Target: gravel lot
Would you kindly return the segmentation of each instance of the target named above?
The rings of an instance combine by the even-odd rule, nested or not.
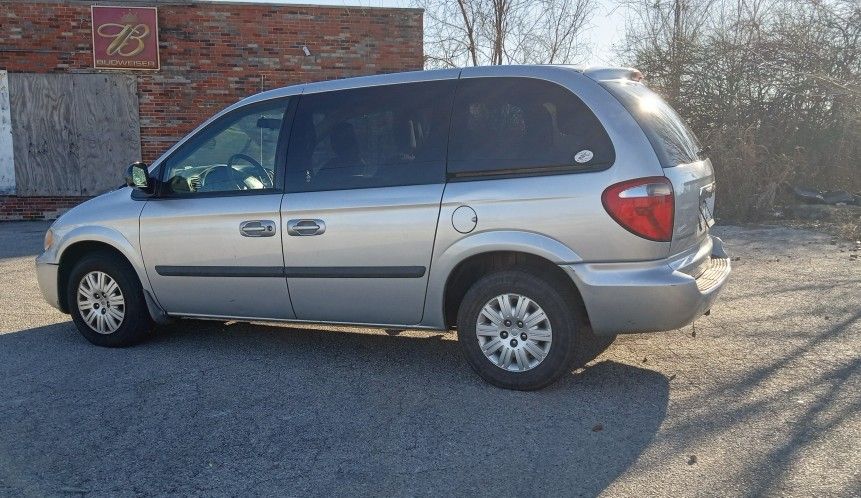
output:
[[[32,266],[47,224],[41,223],[0,223],[0,495],[278,494],[295,495],[749,495],[861,495],[861,263],[855,246],[819,233],[781,228],[717,228],[737,260],[727,289],[715,308],[692,327],[665,333],[622,337],[590,366],[537,393],[508,392],[485,385],[465,364],[452,334],[406,332],[394,337],[375,331],[182,321],[159,332],[153,340],[135,348],[115,350],[92,347],[75,330],[69,318],[43,303]]]

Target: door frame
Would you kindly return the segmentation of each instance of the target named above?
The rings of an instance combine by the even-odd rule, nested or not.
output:
[[[283,199],[286,173],[286,156],[294,118],[300,94],[283,95],[242,105],[238,103],[213,116],[184,137],[157,159],[150,169],[150,176],[155,185],[152,194],[133,189],[130,198],[146,203],[139,214],[139,226],[145,216],[146,204],[180,200],[190,201],[214,198],[225,198],[268,195],[281,196],[277,210],[278,220],[275,226],[280,226],[281,203]],[[269,107],[283,100],[288,100],[278,137],[274,162],[275,180],[274,188],[267,189],[193,193],[185,194],[167,194],[164,190],[165,183],[163,178],[166,162],[187,147],[191,147],[201,142],[205,132],[209,131],[212,125],[222,122],[230,122],[230,116],[259,107]],[[159,276],[238,277],[283,278],[287,287],[286,279],[283,275],[283,241],[280,246],[281,263],[278,267],[262,266],[258,267],[242,266],[194,266],[154,265],[153,269]],[[156,301],[163,310],[149,272],[144,268]],[[287,286],[288,303],[292,313],[292,304]],[[180,315],[202,317],[206,316],[219,317],[221,315]],[[282,234],[276,232],[276,236],[280,242]],[[144,243],[142,239],[140,243],[142,256]],[[139,227],[139,237],[143,239],[143,234]]]
[[[157,201],[161,199],[203,198],[216,197],[229,197],[250,195],[283,194],[286,189],[286,158],[294,120],[301,94],[294,94],[275,97],[242,105],[236,105],[214,116],[184,137],[172,147],[154,163],[150,171],[150,177],[155,183],[153,192],[149,194],[134,190],[133,198],[137,200],[150,201]],[[210,129],[210,126],[238,112],[244,112],[257,107],[267,107],[280,100],[288,100],[288,104],[279,134],[275,158],[275,187],[271,189],[251,190],[244,190],[179,194],[166,192],[164,179],[165,165],[169,160],[188,146],[192,146],[202,141],[202,132]]]

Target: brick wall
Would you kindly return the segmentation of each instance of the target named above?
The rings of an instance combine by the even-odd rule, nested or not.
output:
[[[69,209],[90,198],[84,197],[54,196],[50,197],[40,196],[29,197],[9,196],[0,196],[0,220],[7,221],[54,219]]]
[[[127,72],[137,76],[143,159],[149,163],[176,141],[218,110],[246,96],[264,90],[297,83],[371,74],[422,69],[422,11],[417,9],[401,9],[175,1],[80,2],[76,1],[0,2],[0,67],[11,72],[97,72],[92,69],[90,4],[158,6],[161,70],[157,72]],[[304,56],[302,46],[307,46],[313,55]]]

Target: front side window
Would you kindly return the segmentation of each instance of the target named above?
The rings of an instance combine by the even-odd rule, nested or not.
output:
[[[275,189],[279,170],[276,160],[283,121],[287,106],[287,99],[277,101],[254,104],[230,113],[203,129],[166,160],[162,177],[168,194],[187,194],[244,191],[262,191]]]
[[[451,104],[455,81],[435,81],[344,90],[302,96],[297,111],[287,158],[287,191],[300,192],[440,183],[445,179],[445,154]]]
[[[464,176],[550,168],[581,169],[587,170],[612,164],[614,157],[614,150],[608,135],[598,119],[582,101],[567,89],[554,83],[531,78],[487,77],[462,79],[455,99],[448,159],[448,171],[455,176]]]

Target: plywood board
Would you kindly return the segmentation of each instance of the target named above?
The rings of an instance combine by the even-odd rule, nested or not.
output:
[[[125,166],[141,158],[136,77],[123,74],[42,74],[14,73],[9,75],[14,169],[18,195],[93,196],[113,189],[121,184]]]
[[[111,190],[122,184],[125,167],[141,158],[138,111],[137,85],[135,76],[116,74],[77,74],[73,81],[73,118],[75,129],[75,139],[72,151],[78,165],[80,176],[81,195],[92,196]]]
[[[70,75],[58,74],[11,73],[9,79],[16,185],[17,194],[22,196],[45,195],[80,195],[80,180],[77,163],[70,153],[70,145],[75,135],[73,127],[71,106]]]

